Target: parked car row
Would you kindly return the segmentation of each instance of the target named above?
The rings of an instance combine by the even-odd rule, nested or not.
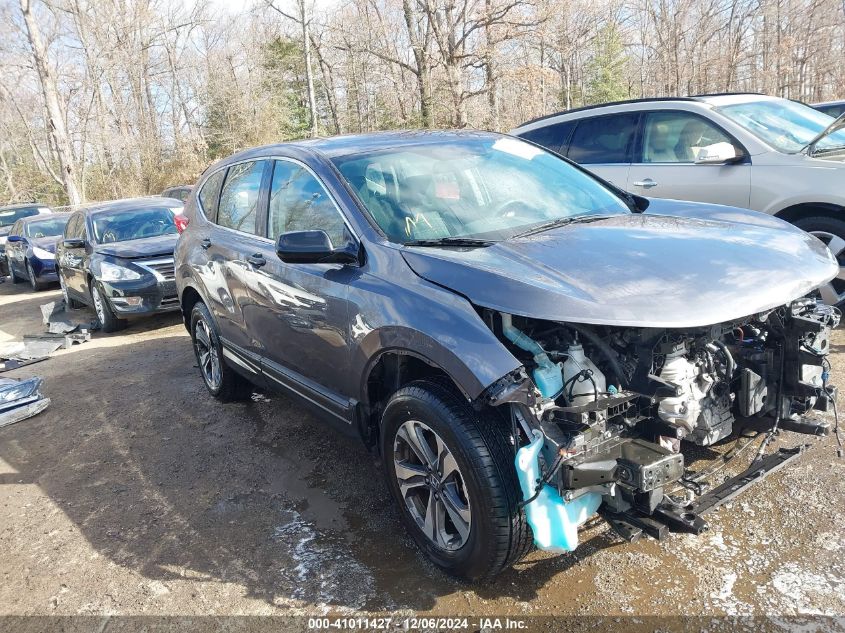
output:
[[[88,305],[93,306],[104,333],[121,329],[129,319],[156,313],[179,310],[173,276],[173,254],[182,207],[182,200],[157,196],[88,204],[67,212],[53,212],[50,208],[36,205],[18,205],[0,209],[0,218],[7,225],[3,241],[2,260],[13,283],[28,282],[34,291],[42,290],[52,283],[59,282],[66,304],[72,308]]]

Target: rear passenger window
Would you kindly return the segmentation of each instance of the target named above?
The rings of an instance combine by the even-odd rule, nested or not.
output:
[[[620,114],[580,120],[572,136],[568,153],[570,159],[580,164],[600,164],[629,163],[632,141],[636,130],[637,114]]]
[[[271,186],[268,225],[269,236],[275,240],[283,233],[292,231],[323,230],[328,234],[333,246],[342,245],[345,241],[344,231],[345,225],[339,211],[319,181],[303,167],[295,163],[287,161],[276,161]]]
[[[221,169],[209,177],[203,185],[198,197],[203,211],[207,218],[213,221],[216,220],[218,203],[220,195],[221,188],[226,171],[225,169]]]
[[[255,161],[238,164],[230,167],[221,194],[216,223],[221,226],[248,233],[255,234],[258,203],[261,183],[266,161]]]
[[[573,121],[562,122],[551,124],[524,132],[519,134],[519,136],[556,152],[560,152],[561,148],[565,149],[568,143],[571,132],[575,125]]]

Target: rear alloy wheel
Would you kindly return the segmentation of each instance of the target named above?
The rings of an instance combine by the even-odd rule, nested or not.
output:
[[[516,475],[509,425],[496,411],[478,412],[449,385],[433,379],[411,382],[395,393],[386,404],[382,420],[381,447],[388,486],[399,507],[402,520],[419,547],[433,563],[454,576],[476,581],[488,580],[521,559],[532,547],[532,534],[520,505],[521,495]]]
[[[827,245],[833,255],[838,261],[840,268],[839,273],[835,278],[818,289],[818,293],[822,301],[830,305],[841,307],[845,304],[845,221],[833,218],[823,217],[813,217],[800,220],[794,224],[818,238]]]
[[[102,291],[98,283],[92,280],[90,288],[93,305],[99,321],[101,330],[106,333],[114,332],[123,329],[126,325],[126,321],[116,317]]]
[[[226,365],[223,358],[222,345],[214,322],[207,308],[203,302],[197,302],[191,312],[191,335],[197,363],[206,386],[209,391],[214,397],[223,402],[229,402],[249,399],[253,391],[253,385],[247,380]]]
[[[33,291],[40,291],[45,288],[45,284],[43,282],[39,282],[35,273],[29,260],[26,260],[26,268],[29,282],[31,287]]]

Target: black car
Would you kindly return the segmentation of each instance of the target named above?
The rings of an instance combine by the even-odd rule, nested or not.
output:
[[[845,114],[845,100],[813,104],[812,105],[813,108],[827,114],[835,119],[839,117],[843,114]]]
[[[0,207],[0,278],[9,274],[8,265],[5,250],[6,239],[16,221],[22,218],[38,215],[42,215],[51,213],[51,209],[47,206],[35,203],[25,203]]]
[[[553,153],[517,138],[487,133],[406,132],[317,139],[251,149],[217,163],[206,172],[187,203],[176,253],[176,283],[201,375],[210,393],[223,401],[248,397],[253,384],[285,391],[363,441],[381,456],[389,489],[412,536],[432,561],[450,573],[473,579],[490,577],[520,559],[534,544],[550,551],[572,551],[578,544],[578,527],[597,511],[625,538],[664,534],[667,529],[705,530],[704,509],[665,497],[685,475],[682,445],[712,445],[733,433],[736,419],[754,418],[757,425],[815,433],[820,427],[801,416],[831,404],[827,352],[840,312],[805,296],[838,274],[838,263],[820,240],[777,218],[736,208],[642,198],[621,191]],[[727,499],[801,452],[764,459],[751,477],[726,483]]]
[[[113,332],[124,326],[127,319],[180,309],[174,281],[173,251],[178,235],[175,219],[181,213],[182,203],[176,199],[138,198],[96,204],[78,210],[70,217],[56,252],[60,283],[68,307],[85,304],[94,306],[103,332]]]
[[[193,187],[190,185],[178,185],[166,189],[161,193],[161,197],[177,199],[184,203],[191,193]]]
[[[58,281],[55,259],[56,243],[62,238],[64,229],[70,216],[70,213],[54,213],[27,217],[18,220],[13,226],[7,238],[6,247],[6,257],[10,275],[13,282],[28,281],[34,291],[42,290],[50,284]]]

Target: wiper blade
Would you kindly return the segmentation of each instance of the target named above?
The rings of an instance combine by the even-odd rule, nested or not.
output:
[[[495,241],[472,238],[456,237],[443,237],[443,238],[411,240],[402,244],[405,246],[421,246],[425,247],[432,246],[482,247],[493,245]]]
[[[538,225],[520,233],[513,235],[511,239],[516,238],[529,236],[549,230],[556,227],[565,225],[595,221],[612,217],[605,215],[581,215],[579,216],[559,218],[555,220]]]

